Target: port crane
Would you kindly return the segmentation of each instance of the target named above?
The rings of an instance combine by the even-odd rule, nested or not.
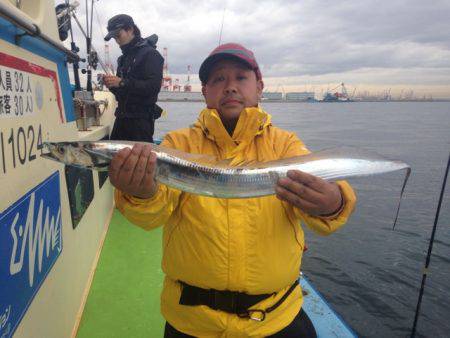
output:
[[[335,93],[332,94],[338,99],[343,100],[348,100],[350,99],[346,88],[344,83],[343,82],[337,86],[330,91]],[[340,92],[335,90],[339,90],[340,88]]]

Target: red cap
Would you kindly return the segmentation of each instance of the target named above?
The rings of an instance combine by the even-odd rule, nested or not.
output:
[[[228,43],[226,44],[220,45],[213,50],[210,54],[203,62],[200,67],[199,73],[199,77],[203,85],[207,83],[210,73],[213,67],[218,61],[226,59],[230,59],[238,61],[244,64],[254,71],[258,80],[262,80],[262,75],[254,55],[253,52],[247,49],[243,46],[239,44],[235,43]]]

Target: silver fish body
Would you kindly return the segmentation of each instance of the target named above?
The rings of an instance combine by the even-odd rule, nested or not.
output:
[[[410,172],[410,167],[404,162],[387,159],[375,153],[356,148],[348,147],[330,149],[295,157],[267,162],[257,163],[242,166],[232,167],[210,155],[191,154],[158,145],[152,144],[152,148],[157,156],[157,165],[155,177],[159,182],[180,190],[200,195],[224,198],[247,198],[275,194],[275,186],[278,179],[286,176],[289,170],[299,170],[322,178],[329,181],[386,173],[404,169],[407,173],[403,189]],[[115,141],[100,141],[96,142],[79,142],[45,143],[49,153],[42,156],[70,165],[103,171],[107,170],[113,156],[120,150],[126,147],[132,147],[135,142]]]

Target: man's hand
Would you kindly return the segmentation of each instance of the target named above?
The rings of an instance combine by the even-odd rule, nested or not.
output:
[[[152,197],[156,192],[158,186],[154,179],[156,164],[156,154],[150,150],[152,150],[151,145],[135,144],[132,149],[128,148],[123,149],[114,156],[110,165],[109,171],[109,175],[112,185],[123,192],[143,199]]]
[[[296,170],[290,170],[287,175],[288,177],[279,179],[275,189],[277,198],[287,202],[307,213],[314,216],[328,215],[337,212],[342,203],[342,197],[341,192],[337,184],[328,182],[318,177]]]
[[[105,85],[109,88],[115,87],[119,87],[119,85],[122,79],[121,78],[114,75],[110,75],[107,74],[103,75],[103,81]]]

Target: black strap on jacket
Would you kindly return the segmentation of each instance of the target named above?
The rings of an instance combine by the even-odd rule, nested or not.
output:
[[[272,306],[264,310],[254,309],[248,309],[263,300],[275,294],[275,293],[270,294],[250,295],[245,293],[225,290],[224,291],[212,289],[203,289],[198,287],[192,286],[180,281],[182,288],[179,304],[192,306],[201,305],[205,305],[215,310],[219,310],[237,315],[242,318],[247,318],[258,321],[264,321],[266,314],[271,312],[284,302],[284,301],[292,292],[299,283],[297,279],[280,299]]]

